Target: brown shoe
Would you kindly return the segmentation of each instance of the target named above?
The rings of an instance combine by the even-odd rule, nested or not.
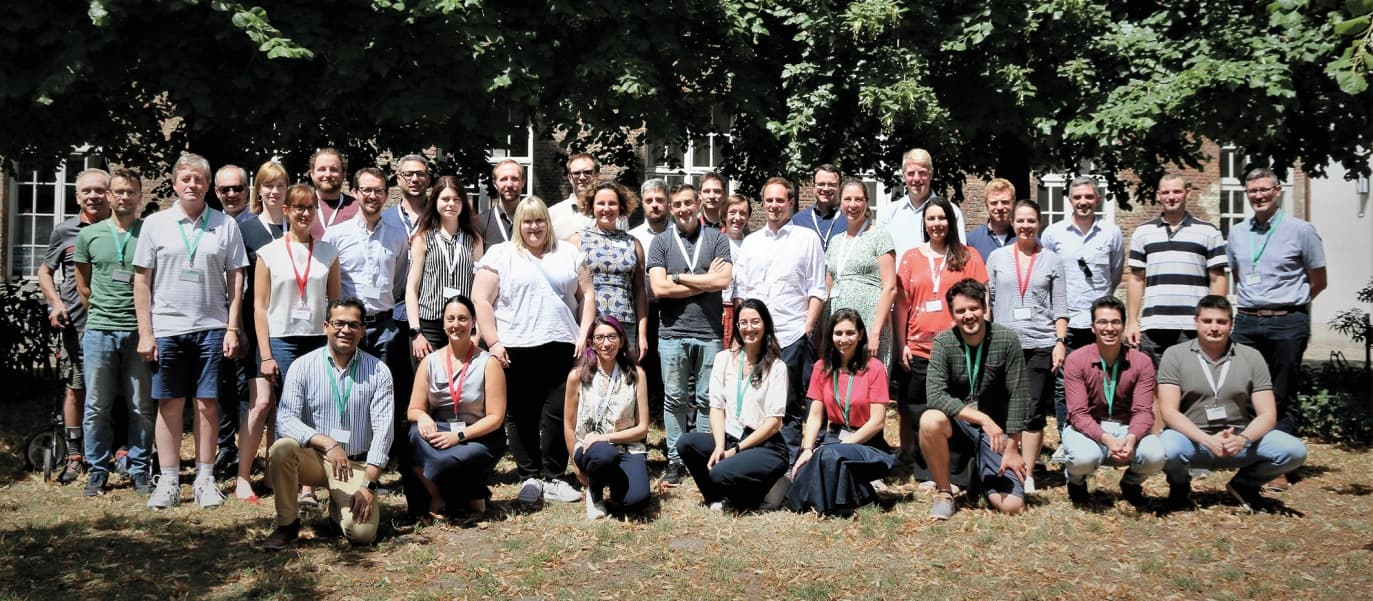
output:
[[[1262,487],[1262,491],[1273,493],[1280,493],[1289,489],[1293,484],[1285,474],[1277,477],[1266,484]]]
[[[263,541],[262,546],[264,549],[274,551],[284,549],[292,545],[297,540],[300,527],[300,519],[297,520],[285,526],[278,526],[271,535]]]

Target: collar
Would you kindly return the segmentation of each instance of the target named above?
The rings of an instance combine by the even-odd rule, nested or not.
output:
[[[202,211],[199,217],[194,220],[186,213],[179,200],[171,205],[171,209],[178,222],[195,223],[202,219],[206,219],[207,230],[209,226],[208,221],[215,210],[207,204]]]
[[[1198,222],[1198,220],[1189,213],[1191,212],[1185,212],[1183,218],[1179,222],[1177,226],[1178,230]],[[1162,227],[1168,228],[1172,227],[1164,219],[1161,213],[1153,222]]]
[[[1213,361],[1205,352],[1201,347],[1199,338],[1195,338],[1189,341],[1188,349],[1197,354],[1209,363],[1215,365],[1226,361],[1234,357],[1235,353],[1235,344],[1232,338],[1227,343],[1227,347],[1218,361]]]
[[[353,220],[357,223],[359,230],[370,236],[375,234],[381,230],[386,221],[379,216],[375,226],[369,229],[366,219],[360,208],[355,215]],[[403,211],[397,204],[397,210],[402,212],[403,218]]]
[[[1014,228],[1008,224],[1005,234],[999,234],[991,228],[989,223],[982,226],[990,237],[994,240],[1004,243],[1009,240],[1014,239],[1015,235]]]
[[[700,225],[704,227],[719,228],[723,227],[723,223],[715,223],[708,221],[705,217],[703,212],[698,217],[698,221]]]
[[[1101,369],[1101,363],[1103,359],[1099,348],[1095,342],[1083,347],[1077,351],[1073,351],[1073,353],[1082,352],[1097,369]],[[1133,349],[1122,344],[1118,355],[1118,359],[1121,364],[1121,371],[1125,371],[1131,368],[1130,354]]]
[[[1092,232],[1100,230],[1101,220],[1099,217],[1094,216],[1093,219],[1092,225],[1085,231],[1078,229],[1077,225],[1074,219],[1071,216],[1065,220],[1067,230],[1074,231],[1084,236]]]
[[[833,220],[838,219],[841,215],[837,203],[833,208],[833,212],[828,216],[821,213],[818,208],[818,204],[811,206],[814,217],[817,222],[822,219],[827,220]]]
[[[327,363],[334,369],[338,371],[343,371],[347,369],[353,364],[357,362],[360,354],[360,348],[355,348],[348,363],[342,366],[338,366],[335,361],[334,356],[326,342],[326,346],[321,349],[325,356]]]
[[[789,223],[784,224],[775,232],[765,224],[763,228],[758,231],[762,233],[764,238],[771,239],[778,239],[786,237],[790,233],[792,225]]]

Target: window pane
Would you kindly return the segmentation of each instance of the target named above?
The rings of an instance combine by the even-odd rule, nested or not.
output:
[[[33,209],[33,213],[48,214],[56,213],[55,209],[54,196],[55,190],[52,185],[36,185],[36,200]]]
[[[54,225],[53,220],[44,216],[34,218],[32,239],[30,243],[38,247],[45,249],[49,241]]]
[[[76,198],[76,190],[75,186],[64,186],[63,190],[64,196],[64,210],[63,215],[71,216],[79,213],[79,207]]]

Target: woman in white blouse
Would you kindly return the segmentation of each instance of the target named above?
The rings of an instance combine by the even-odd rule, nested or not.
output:
[[[716,511],[722,510],[724,500],[737,509],[756,507],[788,467],[788,449],[780,432],[787,401],[788,375],[775,334],[771,316],[763,301],[751,298],[742,302],[736,314],[735,325],[739,348],[721,351],[714,360],[709,387],[710,409],[710,433],[696,432],[684,434],[677,442],[678,452],[710,508]]]
[[[599,519],[608,513],[602,490],[609,486],[609,501],[629,512],[641,510],[648,500],[650,493],[645,444],[648,430],[648,404],[644,373],[630,354],[626,331],[614,317],[600,316],[596,320],[588,343],[591,349],[568,375],[564,413],[564,435],[577,477],[586,490],[586,510],[588,519]]]

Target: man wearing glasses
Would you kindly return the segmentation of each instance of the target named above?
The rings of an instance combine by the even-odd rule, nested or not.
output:
[[[219,449],[215,462],[215,470],[222,474],[233,473],[236,469],[235,463],[238,453],[236,438],[239,426],[240,407],[247,403],[249,381],[248,370],[244,369],[244,364],[252,359],[254,335],[241,338],[246,352],[235,358],[227,358],[221,365],[220,402],[220,416],[218,440]],[[248,210],[249,200],[246,184],[248,178],[245,169],[236,165],[225,165],[216,170],[214,192],[225,215],[234,219],[242,232],[245,228],[245,222],[257,218],[257,214]],[[249,315],[240,322],[248,329],[253,316]],[[249,256],[250,261],[256,258]]]
[[[1166,456],[1160,439],[1151,433],[1154,422],[1153,405],[1155,385],[1155,369],[1148,355],[1123,345],[1125,304],[1109,293],[1093,300],[1089,310],[1095,343],[1079,348],[1068,356],[1063,367],[1068,420],[1061,436],[1069,499],[1078,506],[1089,503],[1087,478],[1103,464],[1128,467],[1120,482],[1121,496],[1137,508],[1145,503],[1142,484],[1150,476],[1162,470]]]
[[[258,217],[251,211],[247,210],[249,202],[247,187],[248,176],[242,167],[235,165],[225,165],[216,170],[214,191],[224,213],[241,225],[245,221]]]
[[[297,539],[300,527],[298,498],[293,492],[303,485],[327,488],[330,496],[330,517],[352,545],[369,545],[376,539],[381,508],[376,491],[393,439],[394,402],[391,373],[381,361],[357,347],[365,333],[363,301],[347,297],[331,301],[324,327],[328,344],[297,359],[285,379],[277,417],[278,438],[269,451],[268,478],[274,490],[283,492],[275,495],[276,529],[262,544],[268,550],[285,549]]]
[[[321,239],[325,230],[329,227],[352,218],[358,211],[357,203],[350,197],[343,194],[343,185],[346,178],[346,161],[339,151],[333,148],[324,148],[315,152],[309,163],[309,176],[320,200],[319,212],[311,226],[311,234],[314,239]]]
[[[570,156],[567,165],[568,180],[573,190],[567,199],[549,208],[549,221],[557,240],[565,240],[594,224],[593,218],[583,213],[580,204],[597,183],[600,173],[600,164],[594,157],[585,153],[577,153]],[[629,230],[627,216],[621,215],[617,223],[617,229]]]
[[[1246,174],[1246,195],[1255,215],[1232,228],[1227,254],[1229,266],[1235,276],[1237,305],[1233,336],[1236,341],[1259,350],[1268,366],[1277,407],[1276,430],[1296,436],[1302,419],[1297,399],[1299,368],[1310,337],[1310,304],[1327,286],[1326,262],[1321,238],[1311,224],[1281,209],[1282,184],[1272,169],[1258,168]],[[1295,472],[1271,484],[1279,490],[1295,479]]]

